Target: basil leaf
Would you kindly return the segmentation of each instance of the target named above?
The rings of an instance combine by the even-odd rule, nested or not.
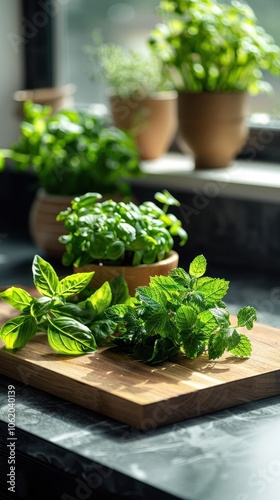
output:
[[[109,282],[112,294],[111,304],[113,305],[115,304],[119,304],[127,302],[130,298],[130,296],[128,286],[126,281],[123,275],[119,275],[114,278]]]
[[[44,295],[51,297],[55,295],[57,287],[59,280],[57,275],[54,269],[51,264],[46,261],[38,255],[35,255],[32,266],[33,278],[34,283],[38,291]]]
[[[20,349],[24,347],[32,337],[36,334],[37,330],[37,325],[36,321],[32,316],[28,315],[20,315],[9,320],[3,325],[0,331],[0,337],[5,344],[7,349]]]
[[[20,311],[28,311],[34,299],[28,292],[20,288],[16,287],[11,287],[0,293],[0,297],[6,302],[12,306],[16,309]]]
[[[78,322],[87,323],[92,319],[92,315],[88,310],[83,308],[79,306],[79,304],[66,303],[62,304],[56,304],[51,307],[51,313],[56,317],[64,316],[71,317],[78,321]]]
[[[89,284],[92,278],[95,273],[93,272],[86,272],[84,273],[76,273],[69,276],[60,280],[57,285],[56,294],[65,297],[69,297],[79,293]]]
[[[52,349],[60,354],[71,355],[76,355],[88,353],[95,351],[97,347],[94,337],[89,328],[72,318],[66,317],[61,317],[59,318],[49,318],[48,339],[49,344]]]
[[[90,305],[95,317],[99,316],[110,306],[112,298],[112,294],[109,282],[106,282],[98,289],[86,300],[86,304]]]
[[[38,319],[39,318],[46,314],[51,310],[53,303],[53,302],[52,298],[43,296],[36,299],[35,299],[30,309],[30,313],[33,317]]]

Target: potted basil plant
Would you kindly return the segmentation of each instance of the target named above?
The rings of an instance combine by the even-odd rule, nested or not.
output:
[[[126,280],[131,295],[135,294],[136,287],[148,284],[150,276],[159,275],[166,275],[170,269],[177,267],[179,259],[178,253],[173,249],[175,237],[178,237],[180,245],[185,245],[188,236],[179,219],[167,210],[172,206],[177,206],[181,204],[166,190],[161,193],[155,193],[155,200],[162,204],[162,208],[150,200],[136,206],[133,202],[117,202],[113,200],[102,200],[101,193],[89,193],[73,199],[69,208],[58,215],[57,219],[63,222],[68,233],[60,236],[59,241],[65,245],[65,252],[62,258],[62,263],[67,266],[73,265],[75,272],[95,272],[90,286],[96,287],[118,275],[123,275]]]
[[[150,33],[149,42],[151,48],[162,61],[165,68],[168,72],[178,93],[179,144],[184,152],[186,144],[194,154],[196,168],[215,168],[228,166],[241,148],[248,135],[248,129],[245,121],[248,111],[247,95],[271,91],[272,87],[264,78],[264,71],[276,75],[280,75],[280,50],[272,37],[261,26],[252,8],[245,3],[237,1],[226,3],[215,0],[161,0],[158,10],[163,22],[158,23]]]
[[[128,131],[134,136],[142,159],[147,160],[158,158],[166,152],[174,139],[177,128],[177,93],[174,89],[171,81],[164,72],[161,59],[151,52],[149,45],[142,51],[130,50],[114,43],[104,43],[99,30],[94,30],[92,35],[93,43],[84,47],[91,67],[90,73],[94,81],[101,81],[107,87],[109,107],[114,125]]]
[[[45,251],[48,256],[61,257],[63,248],[58,239],[63,226],[56,221],[56,215],[68,206],[73,196],[83,194],[92,189],[109,196],[115,196],[119,199],[131,195],[128,179],[141,174],[139,155],[134,139],[126,132],[111,125],[108,119],[94,115],[86,111],[74,110],[60,110],[53,114],[51,107],[42,105],[27,101],[24,105],[24,118],[20,126],[20,136],[17,142],[8,149],[0,149],[0,170],[10,161],[14,168],[14,172],[31,169],[34,174],[34,183],[37,190],[36,198],[31,209],[29,222],[31,235],[37,246]]]

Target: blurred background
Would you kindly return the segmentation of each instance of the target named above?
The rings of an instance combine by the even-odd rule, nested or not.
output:
[[[114,0],[20,0],[11,2],[0,0],[1,13],[0,22],[0,33],[1,39],[0,50],[1,70],[0,88],[1,96],[0,147],[7,147],[18,135],[19,118],[14,100],[14,93],[23,89],[61,86],[72,83],[76,88],[74,97],[75,106],[84,108],[94,104],[107,104],[106,90],[102,84],[92,79],[92,68],[83,50],[84,46],[92,43],[92,33],[95,28],[100,29],[104,41],[118,43],[131,48],[144,48],[150,31],[159,20],[156,11],[159,0],[125,0],[121,2]],[[275,38],[276,43],[280,44],[279,16],[280,12],[279,0],[251,0],[247,3],[252,6],[263,27]],[[273,95],[262,95],[253,98],[251,105],[252,112],[267,113],[279,117],[280,103],[280,80],[269,77],[275,91]]]

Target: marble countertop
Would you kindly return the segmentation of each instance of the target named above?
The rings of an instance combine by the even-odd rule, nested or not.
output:
[[[22,383],[0,376],[0,454],[7,444],[8,384],[14,384],[16,392],[16,451],[19,458],[34,460],[38,468],[42,463],[52,496],[48,498],[67,500],[118,498],[136,499],[233,500],[279,500],[280,482],[280,395],[181,422],[146,432],[140,431],[31,387],[28,382],[28,371]],[[248,271],[237,272],[233,269],[212,268],[212,275],[232,279],[227,301],[233,314],[241,305],[252,305],[257,307],[260,322],[276,327],[280,326],[280,281],[278,276]],[[9,276],[6,268],[1,285],[9,285],[15,278],[14,273],[21,269],[22,273],[17,274],[21,283],[30,284],[27,270],[31,255],[26,247],[23,253],[25,274],[19,263],[18,250]],[[27,472],[26,481],[21,478],[21,498],[44,500],[44,495],[30,486],[33,481]],[[59,470],[63,476],[60,493],[48,475],[48,471]],[[4,493],[5,483],[0,479],[1,498],[6,498]]]

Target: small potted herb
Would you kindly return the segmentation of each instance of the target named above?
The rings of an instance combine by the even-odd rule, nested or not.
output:
[[[213,0],[161,0],[158,10],[163,22],[157,24],[151,32],[149,40],[150,46],[156,55],[161,58],[164,67],[168,72],[178,93],[179,131],[180,139],[189,145],[195,156],[196,168],[219,167],[227,166],[243,145],[248,133],[244,120],[248,112],[247,105],[247,93],[254,94],[271,90],[271,86],[264,80],[264,71],[276,75],[280,75],[280,49],[272,38],[260,25],[253,10],[246,3],[235,1],[229,3]]]
[[[130,131],[136,139],[140,154],[142,159],[154,159],[165,153],[174,138],[177,127],[176,107],[177,103],[177,95],[170,80],[164,72],[161,59],[150,51],[149,46],[143,51],[130,50],[113,43],[103,43],[102,38],[99,31],[95,30],[93,34],[93,44],[84,48],[92,68],[92,79],[102,81],[107,88],[111,113],[114,125],[120,128]]]
[[[86,111],[70,110],[60,110],[53,114],[50,107],[33,103],[29,101],[24,104],[25,119],[20,126],[20,136],[17,142],[8,149],[0,150],[0,168],[5,166],[8,161],[12,162],[15,172],[31,169],[34,173],[37,190],[37,196],[30,213],[30,231],[36,244],[50,255],[61,255],[62,247],[56,240],[61,233],[62,226],[56,222],[56,215],[64,208],[68,206],[73,196],[84,194],[90,189],[95,190],[105,195],[122,197],[131,195],[128,178],[141,175],[139,155],[134,139],[127,133],[111,125],[106,118],[94,115]],[[47,213],[50,217],[46,221]]]
[[[179,254],[173,250],[175,236],[179,238],[180,245],[184,245],[187,240],[187,234],[181,223],[174,214],[168,212],[169,206],[177,206],[181,204],[166,190],[161,193],[155,193],[155,200],[162,204],[162,208],[150,201],[146,201],[138,206],[131,202],[116,202],[112,200],[102,200],[101,193],[88,193],[83,196],[74,198],[69,208],[58,215],[58,220],[63,222],[68,233],[60,236],[59,241],[65,245],[65,252],[61,261],[67,266],[72,264],[78,272],[95,271],[92,286],[100,286],[102,282],[120,274],[125,276],[131,295],[135,295],[135,287],[149,283],[150,276],[161,274],[166,275],[168,270],[178,266]]]

